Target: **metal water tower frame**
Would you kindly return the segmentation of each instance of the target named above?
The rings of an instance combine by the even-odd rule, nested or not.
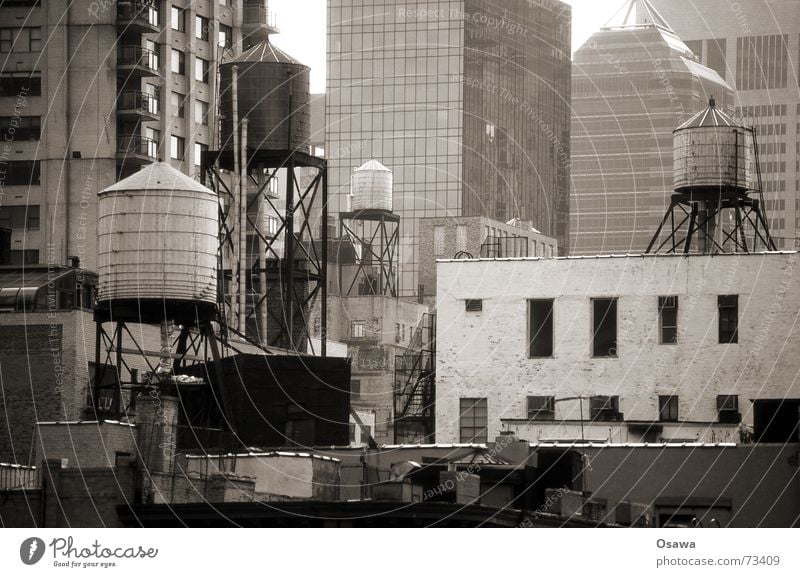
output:
[[[304,345],[294,338],[298,322],[307,328],[302,333],[307,336],[309,320],[303,311],[309,310],[319,298],[321,309],[321,341],[319,354],[326,356],[327,310],[327,236],[324,225],[328,218],[328,181],[326,160],[298,150],[275,150],[253,149],[248,147],[243,155],[241,166],[245,180],[255,185],[255,195],[248,200],[245,210],[261,202],[271,207],[277,217],[277,228],[272,234],[259,222],[248,215],[245,219],[264,247],[247,273],[250,278],[269,282],[268,276],[281,284],[282,315],[272,315],[268,320],[280,327],[275,339],[265,345],[300,351]],[[202,156],[202,171],[205,184],[227,201],[220,204],[220,275],[226,274],[222,259],[226,246],[232,250],[237,230],[242,225],[235,212],[239,210],[235,188],[227,183],[220,170],[234,170],[234,151],[230,150],[205,151]],[[281,210],[276,206],[269,187],[282,168],[286,170],[285,209]],[[267,293],[262,289],[253,308],[245,314],[245,321],[256,318],[267,310]],[[226,311],[236,304],[225,295],[224,279],[221,275],[219,298],[222,317],[228,318]],[[297,291],[296,285],[301,278],[313,285],[305,296]],[[309,169],[311,174],[306,185],[301,186],[296,169]],[[320,230],[315,231],[311,224],[316,210],[321,211]],[[245,330],[240,326],[238,331],[228,326],[229,331],[246,339]],[[295,231],[295,214],[303,217],[299,230]],[[277,251],[277,243],[284,242],[283,257]],[[234,267],[246,266],[246,260],[241,257]],[[232,276],[237,276],[237,271],[232,269]],[[298,311],[301,318],[295,318]]]

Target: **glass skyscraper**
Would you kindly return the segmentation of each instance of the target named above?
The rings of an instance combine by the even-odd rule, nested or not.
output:
[[[719,74],[697,62],[691,50],[665,25],[647,24],[603,28],[592,36],[574,55],[572,99],[572,192],[570,222],[570,253],[576,255],[644,253],[669,204],[673,185],[673,130],[690,116],[706,107],[712,95],[721,109],[732,113],[732,91]]]
[[[568,237],[570,48],[571,7],[561,2],[550,0],[463,0],[415,1],[329,0],[326,118],[326,154],[329,159],[332,214],[347,210],[351,170],[373,157],[394,171],[394,211],[401,216],[399,291],[407,297],[419,292],[418,221],[419,217],[486,216],[504,221],[514,218],[531,221],[536,229],[555,238],[565,251]]]

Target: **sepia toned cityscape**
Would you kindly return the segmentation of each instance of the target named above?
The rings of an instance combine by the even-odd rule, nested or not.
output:
[[[0,0],[0,528],[230,527],[787,528],[800,526],[800,283],[795,276],[800,236],[800,6],[796,0],[313,0]],[[23,543],[32,560],[39,544]]]

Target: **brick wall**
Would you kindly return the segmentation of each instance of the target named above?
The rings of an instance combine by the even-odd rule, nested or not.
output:
[[[130,425],[107,421],[102,423],[94,422],[78,422],[49,424],[43,423],[38,425],[37,463],[41,463],[45,460],[68,459],[68,467],[95,468],[111,468],[115,466],[117,453],[124,453],[131,456],[136,456],[136,428]]]
[[[96,327],[90,312],[77,310],[52,313],[0,313],[0,429],[0,461],[30,465],[37,464],[34,443],[36,422],[76,421],[87,416],[86,410],[89,378],[89,363],[95,361],[95,343]],[[145,350],[156,351],[160,349],[159,327],[146,325],[130,325],[129,329],[135,336],[140,347]],[[147,363],[138,355],[126,355],[126,364],[142,373],[148,369]],[[128,334],[124,333],[123,348],[135,350],[136,346]],[[111,325],[106,325],[106,330],[112,330]]]
[[[3,393],[0,397],[0,460],[22,464],[35,464],[34,453],[35,424],[37,420],[64,420],[75,417],[72,404],[63,393],[65,383],[73,378],[74,365],[65,362],[63,337],[65,333],[64,318],[59,318],[50,325],[44,314],[4,314],[1,318],[3,323],[0,341],[0,385]]]
[[[716,395],[739,395],[739,406],[745,423],[752,424],[751,398],[800,397],[800,384],[795,380],[800,369],[800,324],[796,324],[800,308],[800,285],[795,277],[797,253],[702,256],[658,256],[500,261],[440,262],[439,267],[436,416],[438,443],[459,441],[459,398],[488,398],[488,438],[501,431],[503,419],[526,419],[526,396],[543,395],[559,398],[587,395],[618,395],[626,421],[658,421],[658,395],[679,395],[679,419],[697,423],[717,422]],[[591,351],[591,301],[592,297],[618,297],[618,357],[594,358]],[[553,358],[528,359],[528,298],[555,298]],[[739,344],[719,344],[717,295],[739,294]],[[678,295],[678,344],[658,345],[658,296]],[[556,403],[555,424],[572,419],[576,437],[580,428],[579,400]],[[464,299],[483,298],[483,309],[480,313],[464,311]],[[545,437],[548,422],[537,422]],[[584,401],[584,419],[589,418],[588,403]]]
[[[134,467],[128,466],[111,469],[92,469],[60,468],[54,463],[43,468],[43,494],[45,502],[45,527],[120,527],[116,509],[118,505],[132,502],[135,496]]]

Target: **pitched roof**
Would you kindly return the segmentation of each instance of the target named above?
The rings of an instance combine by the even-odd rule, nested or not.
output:
[[[215,193],[195,180],[174,168],[170,164],[163,162],[156,162],[146,166],[139,171],[101,191],[99,194],[127,190],[165,189],[206,193],[211,195]]]

